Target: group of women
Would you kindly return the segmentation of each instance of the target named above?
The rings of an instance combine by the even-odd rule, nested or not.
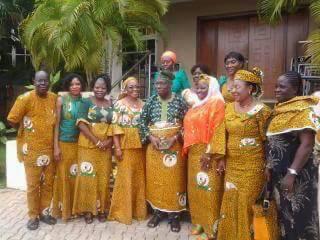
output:
[[[180,71],[175,71],[176,55],[168,50],[161,56],[162,69],[155,77],[155,92],[145,103],[139,99],[139,82],[131,76],[122,83],[122,91],[115,104],[107,97],[110,90],[110,79],[103,75],[97,77],[92,83],[93,96],[86,98],[80,97],[85,85],[80,75],[71,74],[64,81],[64,87],[68,93],[59,97],[57,103],[58,120],[55,131],[54,156],[57,162],[57,172],[54,187],[53,216],[66,220],[83,214],[86,223],[92,223],[94,215],[102,222],[109,218],[129,225],[133,219],[146,219],[148,202],[154,212],[148,223],[148,227],[156,227],[164,217],[168,216],[172,232],[180,232],[180,212],[189,209],[193,226],[190,234],[198,235],[198,239],[239,240],[257,239],[312,240],[319,239],[317,200],[318,168],[313,152],[314,140],[320,119],[313,107],[318,103],[318,99],[310,96],[301,96],[302,82],[299,73],[287,72],[279,77],[275,90],[277,102],[273,110],[261,102],[263,73],[260,69],[244,70],[244,56],[235,52],[229,53],[224,60],[227,75],[216,79],[211,76],[207,66],[199,64],[192,67],[193,88]],[[255,208],[259,203],[263,200],[263,214],[268,217],[263,229],[254,219],[258,214]],[[109,181],[112,170],[112,151],[117,161],[117,171],[111,200]]]

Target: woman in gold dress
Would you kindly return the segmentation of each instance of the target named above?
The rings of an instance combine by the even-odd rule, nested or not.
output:
[[[230,52],[225,56],[224,61],[226,73],[228,75],[222,75],[218,80],[220,85],[222,94],[226,103],[230,103],[230,102],[234,101],[231,91],[233,87],[234,79],[235,75],[238,70],[243,69],[245,60],[242,54],[237,52]]]
[[[261,93],[262,74],[259,69],[255,68],[251,71],[239,70],[235,75],[232,93],[235,101],[226,105],[225,119],[226,147],[225,151],[226,155],[225,161],[220,161],[218,168],[219,173],[223,172],[225,167],[225,187],[220,214],[221,218],[218,229],[218,240],[229,240],[233,239],[242,240],[249,240],[254,238],[251,230],[253,222],[253,212],[252,207],[255,203],[264,185],[265,180],[263,172],[264,172],[265,160],[264,145],[266,138],[266,134],[267,122],[271,114],[271,110],[265,105],[257,101],[256,97],[259,97]]]
[[[144,170],[145,166],[145,151],[140,139],[138,125],[141,112],[144,104],[139,98],[140,87],[138,81],[134,77],[130,77],[123,82],[123,93],[118,101],[114,105],[113,131],[114,135],[115,156],[117,157],[117,173],[113,193],[109,217],[110,220],[116,220],[125,224],[132,224],[132,218],[139,220],[145,219],[147,214],[145,195],[145,174]]]
[[[65,221],[71,218],[74,194],[75,181],[78,170],[77,160],[79,130],[75,123],[81,114],[82,105],[84,104],[81,93],[85,86],[82,77],[76,74],[70,74],[63,79],[64,90],[69,92],[67,94],[58,97],[56,107],[57,105],[57,118],[54,136],[54,157],[57,165],[56,174],[53,191],[53,215],[56,217],[61,217]]]
[[[154,210],[153,216],[148,223],[148,227],[154,228],[158,225],[166,213],[168,213],[172,232],[179,232],[181,228],[180,224],[179,213],[186,209],[186,162],[182,157],[181,128],[183,119],[188,107],[180,95],[172,93],[171,88],[171,82],[174,78],[173,73],[166,71],[161,71],[155,83],[157,94],[150,97],[147,101],[143,108],[140,119],[140,132],[142,143],[148,143],[146,155],[146,199]]]
[[[302,96],[302,80],[300,74],[296,72],[290,71],[285,73],[278,78],[275,90],[275,96],[277,100],[267,132],[268,144],[268,161],[266,174],[269,179],[272,179],[274,194],[277,205],[282,240],[297,240],[304,239],[313,240],[320,239],[319,231],[317,202],[318,164],[313,153],[316,132],[320,126],[320,118],[316,106],[318,99],[311,96]]]
[[[88,225],[93,222],[93,216],[97,216],[100,222],[105,222],[110,203],[110,194],[109,183],[112,166],[111,161],[112,133],[112,127],[111,125],[113,113],[112,104],[110,99],[106,100],[105,96],[111,91],[110,81],[109,77],[105,75],[99,75],[90,83],[95,95],[85,99],[85,105],[83,105],[82,114],[78,119],[77,124],[80,130],[80,134],[78,142],[78,172],[76,180],[73,209],[73,214],[84,214],[85,221]]]
[[[218,176],[215,171],[217,164],[217,160],[223,157],[224,142],[220,140],[220,136],[223,135],[224,127],[223,123],[224,119],[225,108],[224,101],[219,89],[216,79],[207,75],[200,75],[196,88],[196,92],[199,99],[199,103],[193,105],[188,111],[184,119],[184,152],[188,154],[188,196],[191,219],[194,226],[192,232],[193,236],[205,232],[197,239],[212,239],[216,232],[213,228],[215,222],[219,219],[219,215],[223,191],[223,180],[222,176]],[[205,155],[209,156],[213,161],[210,168],[202,165],[200,159]],[[210,150],[210,146],[215,147]]]

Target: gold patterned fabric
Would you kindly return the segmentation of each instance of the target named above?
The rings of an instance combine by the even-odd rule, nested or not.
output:
[[[144,174],[145,150],[142,148],[135,149],[123,149],[123,158],[121,161],[117,161],[117,173],[115,183],[110,210],[109,219],[118,221],[125,224],[131,224],[133,219],[139,220],[143,220],[147,217],[147,212],[145,194],[145,172]]]
[[[78,214],[88,212],[92,213],[93,215],[97,215],[99,213],[103,213],[108,212],[110,205],[110,194],[109,181],[112,168],[111,155],[111,149],[103,150],[96,148],[88,148],[79,146],[78,153],[78,172],[76,178],[74,200],[73,209],[72,214]]]
[[[295,97],[288,101],[281,103],[276,104],[273,115],[272,119],[269,125],[267,134],[268,136],[280,134],[304,129],[308,129],[315,130],[319,128],[320,124],[320,120],[318,116],[315,112],[313,107],[318,103],[318,99],[316,97],[306,96],[298,96],[300,97]]]
[[[234,103],[229,103],[226,108],[225,126],[226,130],[226,167],[224,185],[224,192],[220,214],[222,219],[219,224],[218,235],[218,240],[231,240],[229,239],[246,240],[253,239],[251,229],[253,222],[253,214],[252,207],[260,193],[264,184],[264,167],[265,163],[264,148],[264,142],[266,138],[265,133],[268,119],[271,114],[270,109],[263,104],[257,104],[253,109],[246,113],[237,113],[234,108]]]
[[[33,219],[37,217],[41,214],[45,215],[50,214],[50,205],[52,197],[52,188],[55,169],[55,165],[52,158],[53,152],[53,136],[55,121],[56,95],[49,92],[46,97],[39,97],[35,91],[30,91],[18,97],[7,118],[11,123],[19,123],[19,127],[17,139],[17,151],[18,159],[24,163],[27,183],[27,191],[28,213],[29,217]]]
[[[53,136],[56,119],[55,111],[56,101],[56,95],[49,92],[46,98],[38,96],[34,90],[23,94],[18,97],[7,118],[8,121],[20,124],[17,139],[17,152],[19,161],[22,161],[26,164],[37,165],[37,157],[28,158],[28,154],[34,154],[41,150],[52,152],[53,148]]]
[[[234,99],[230,91],[228,90],[227,83],[223,85],[221,90],[223,97],[225,101],[225,103],[230,103],[234,101]]]
[[[61,152],[61,161],[57,163],[57,167],[53,190],[53,206],[52,213],[54,217],[61,218],[65,221],[71,218],[72,212],[73,201],[74,197],[75,181],[78,171],[77,156],[78,158],[78,144],[73,142],[63,142],[59,141],[59,144]]]
[[[157,209],[166,212],[179,212],[186,209],[186,161],[182,156],[182,145],[177,142],[169,149],[160,151],[155,149],[152,144],[149,144],[147,148],[146,171],[146,199],[154,209]],[[152,125],[149,129],[153,136],[166,138],[174,136],[180,131],[180,127],[177,126],[164,128],[158,128]]]
[[[131,224],[133,219],[142,220],[146,218],[147,212],[145,194],[145,150],[142,145],[139,134],[138,123],[142,109],[138,108],[132,108],[126,105],[123,100],[119,100],[114,107],[113,130],[113,135],[120,135],[120,144],[123,155],[123,159],[121,161],[117,161],[117,172],[110,210],[109,219],[118,221],[125,224]]]
[[[254,67],[251,71],[243,70],[241,69],[236,72],[234,79],[237,80],[241,80],[243,81],[252,83],[260,85],[262,84],[262,73],[260,69],[256,67]]]
[[[206,144],[195,144],[190,147],[188,153],[188,194],[189,208],[191,216],[191,220],[193,224],[198,224],[202,226],[205,232],[208,236],[213,237],[217,230],[217,223],[220,216],[220,210],[223,193],[223,177],[218,176],[215,170],[217,167],[217,161],[213,161],[212,169],[207,172],[201,171],[200,159],[202,155],[206,150],[207,146]]]

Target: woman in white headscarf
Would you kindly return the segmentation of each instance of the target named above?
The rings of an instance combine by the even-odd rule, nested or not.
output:
[[[197,83],[195,92],[190,91],[189,96],[196,94],[195,102],[191,102],[192,106],[188,111],[184,119],[184,143],[183,152],[188,155],[188,195],[191,219],[194,226],[191,233],[195,235],[203,233],[198,239],[210,239],[214,237],[214,226],[219,218],[221,201],[223,192],[223,180],[222,176],[217,175],[215,171],[217,167],[217,159],[223,158],[223,148],[224,142],[220,140],[219,135],[223,134],[224,129],[223,124],[225,109],[224,101],[219,89],[219,85],[216,79],[207,75],[201,74]]]

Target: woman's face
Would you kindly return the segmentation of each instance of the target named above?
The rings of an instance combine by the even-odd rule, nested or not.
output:
[[[200,100],[203,100],[208,94],[209,87],[208,84],[202,81],[198,82],[198,83],[196,87],[196,91],[197,95]]]
[[[247,98],[251,97],[252,88],[253,87],[249,85],[244,81],[235,79],[234,82],[233,87],[231,92],[233,96],[235,101],[237,102],[241,102],[247,99]]]
[[[97,99],[104,99],[104,98],[107,93],[107,87],[104,80],[100,78],[95,82],[93,90],[94,94]]]
[[[168,81],[164,80],[159,77],[156,81],[155,84],[156,89],[159,96],[162,97],[167,97],[171,92],[171,85]]]
[[[228,58],[225,62],[225,68],[228,76],[234,76],[236,72],[242,68],[243,67],[243,63],[238,61],[237,59],[233,58]]]
[[[170,57],[166,56],[161,58],[161,63],[163,70],[172,70],[174,65],[174,63],[172,59]]]
[[[275,97],[278,102],[284,102],[289,100],[297,95],[297,90],[291,85],[289,81],[286,77],[282,75],[278,78],[277,83],[275,89]]]
[[[125,89],[127,96],[129,96],[135,99],[138,99],[139,97],[140,92],[140,88],[139,83],[135,80],[131,80],[127,83],[127,87],[126,85]]]
[[[194,84],[197,85],[197,84],[199,80],[200,75],[203,74],[203,73],[199,67],[198,68],[197,67],[193,73],[193,76],[192,74]]]
[[[81,92],[82,88],[82,86],[81,81],[77,78],[73,78],[70,83],[69,90],[70,94],[74,96],[79,96]]]

